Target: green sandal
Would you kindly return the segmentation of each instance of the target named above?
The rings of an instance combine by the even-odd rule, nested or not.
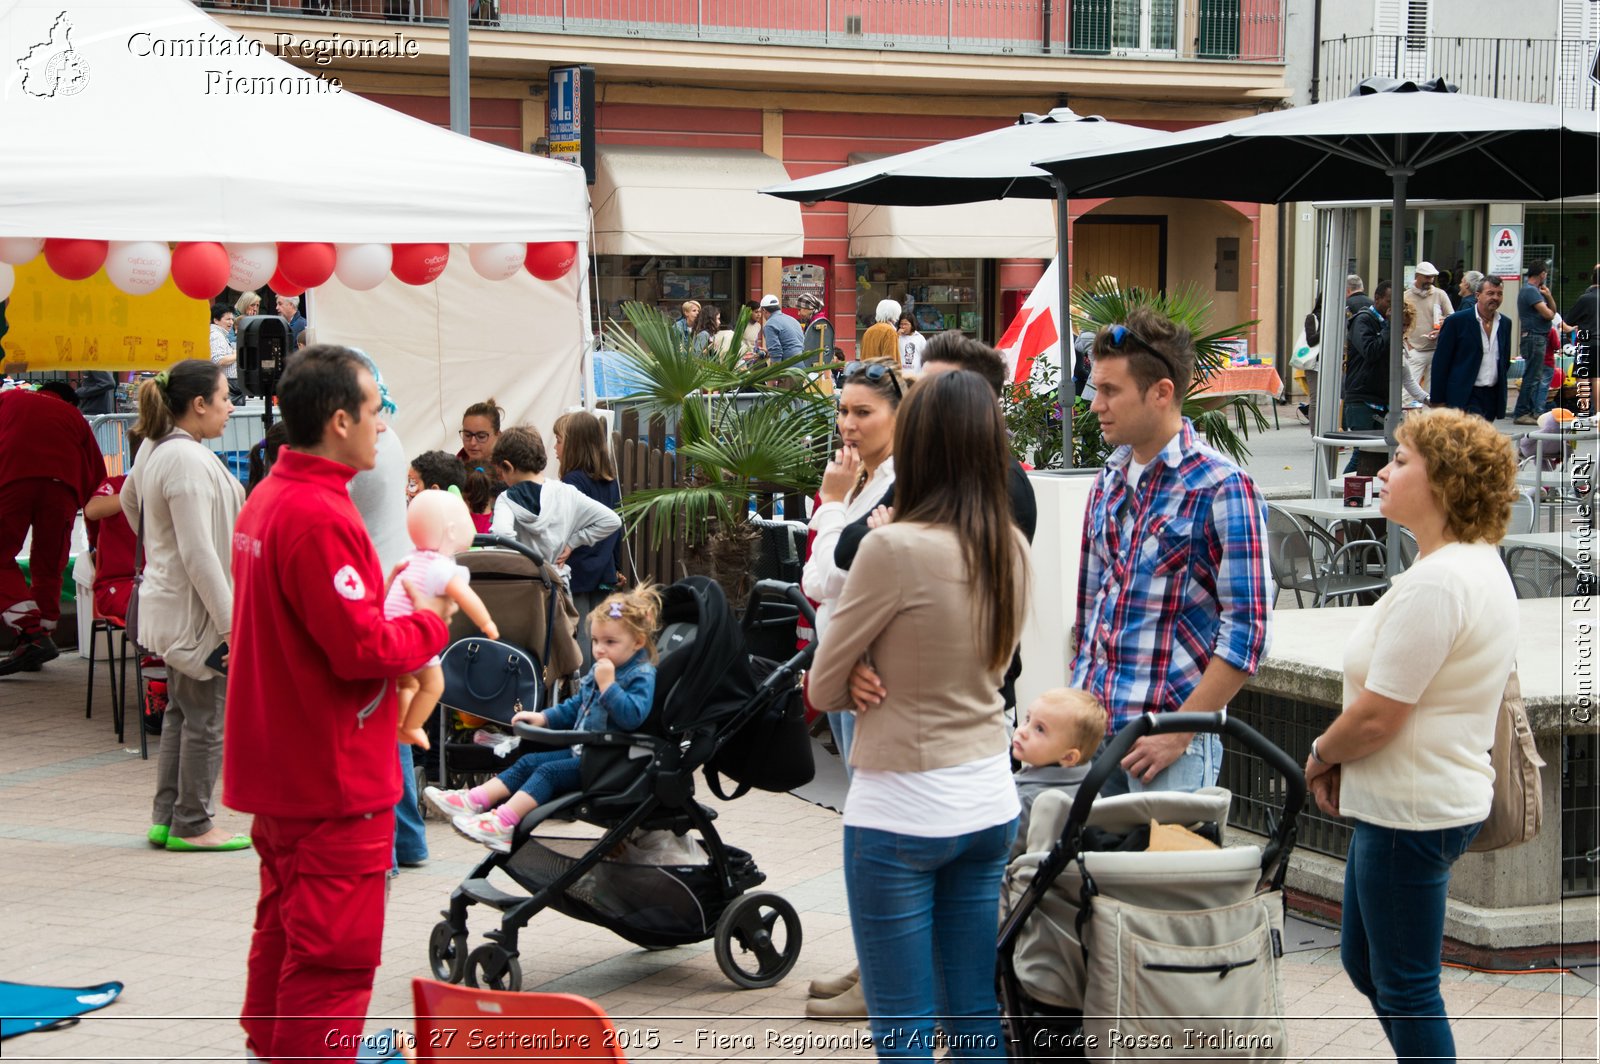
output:
[[[222,852],[239,850],[248,848],[253,844],[249,835],[233,835],[229,840],[213,845],[196,845],[176,837],[168,837],[165,843],[165,847],[168,851],[177,852]]]
[[[153,847],[164,848],[169,838],[170,827],[157,824],[150,827],[147,833],[147,840]]]

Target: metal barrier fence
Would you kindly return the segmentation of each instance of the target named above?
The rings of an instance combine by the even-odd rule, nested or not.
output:
[[[1595,49],[1595,40],[1509,39],[1391,35],[1369,35],[1322,42],[1318,99],[1327,100],[1349,95],[1363,79],[1374,76],[1413,79],[1441,77],[1464,93],[1517,101],[1560,105],[1593,111],[1600,88],[1587,77]]]
[[[1114,0],[995,0],[828,0],[808,5],[779,5],[757,0],[476,0],[468,8],[471,26],[516,31],[665,40],[712,40],[732,43],[989,54],[1066,54],[1182,58],[1279,63],[1284,61],[1284,0],[1151,0],[1148,6]],[[438,24],[448,21],[449,0],[195,0],[201,6],[221,11]]]
[[[220,437],[201,441],[220,456],[232,474],[242,483],[248,483],[248,455],[251,448],[261,439],[265,432],[263,407],[254,403],[236,408],[230,416]],[[132,466],[135,455],[130,451],[128,431],[137,420],[137,413],[89,416],[88,421],[106,461],[108,475],[126,474]]]
[[[1600,895],[1600,798],[1600,737],[1593,734],[1575,734],[1563,736],[1561,772],[1561,868],[1563,897]]]

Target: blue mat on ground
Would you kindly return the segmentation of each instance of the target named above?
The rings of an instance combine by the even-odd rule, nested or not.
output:
[[[93,986],[76,988],[32,985],[0,981],[0,1040],[36,1030],[44,1030],[73,1023],[79,1015],[102,1008],[112,1003],[122,992],[124,984],[114,981]]]

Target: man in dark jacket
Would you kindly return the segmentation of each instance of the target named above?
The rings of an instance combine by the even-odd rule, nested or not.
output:
[[[90,371],[82,374],[76,392],[79,409],[86,416],[104,415],[116,413],[116,399],[117,379],[114,373],[106,371]]]
[[[1387,281],[1380,281],[1373,292],[1375,297],[1348,317],[1346,330],[1347,362],[1342,396],[1343,404],[1341,427],[1345,430],[1369,430],[1382,428],[1388,411],[1390,366],[1389,344],[1390,332],[1389,314],[1392,301],[1392,285]],[[1355,472],[1360,451],[1353,450],[1343,473]]]
[[[1497,313],[1503,298],[1503,289],[1499,277],[1486,276],[1481,284],[1476,306],[1450,315],[1441,327],[1431,364],[1430,401],[1432,405],[1452,407],[1493,421],[1505,416],[1512,324],[1508,316]],[[1492,360],[1485,365],[1485,350],[1493,352]]]

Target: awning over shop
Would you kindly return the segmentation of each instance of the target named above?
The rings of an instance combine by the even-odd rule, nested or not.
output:
[[[799,204],[758,194],[757,188],[789,180],[780,161],[755,150],[678,148],[645,146],[602,146],[597,149],[596,182],[590,197],[594,205],[594,253],[633,255],[798,256],[804,253],[804,233]]]
[[[847,224],[850,258],[1053,258],[1056,253],[1056,231],[1052,200],[1017,198],[936,206],[898,206],[848,203]],[[885,157],[878,153],[851,153],[850,164],[869,162]]]

